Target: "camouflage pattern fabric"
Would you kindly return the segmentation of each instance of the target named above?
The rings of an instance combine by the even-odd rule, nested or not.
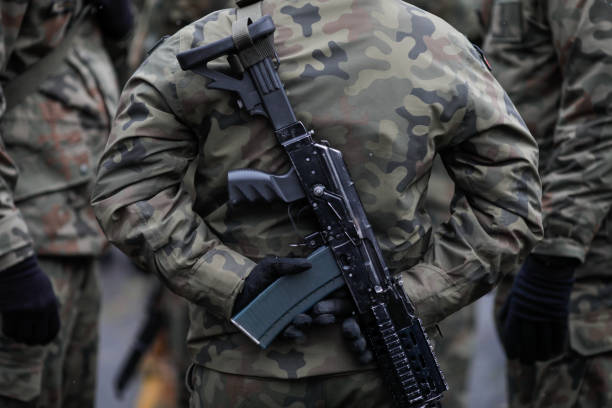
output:
[[[58,265],[99,255],[107,244],[89,204],[90,189],[94,169],[105,143],[118,98],[117,83],[99,31],[92,18],[88,18],[75,39],[62,63],[49,68],[49,76],[40,86],[37,92],[31,94],[10,111],[5,111],[5,97],[0,86],[0,271],[36,253],[40,259],[56,259],[42,264],[42,269],[52,277],[58,297],[63,300],[61,333],[55,343],[45,348],[17,346],[5,339],[1,339],[0,395],[26,401],[41,393],[40,404],[46,408],[74,400],[75,407],[92,406],[97,330],[98,292],[80,284],[95,279],[87,263],[79,267],[79,272],[56,272]],[[34,65],[61,43],[67,29],[83,8],[83,2],[50,0],[30,1],[0,0],[2,12],[2,28],[0,32],[0,84],[6,84]]]
[[[560,359],[535,367],[523,367],[513,361],[509,366],[513,406],[607,406],[611,404],[610,393],[612,382],[609,374],[593,375],[592,370],[609,367],[612,348],[612,254],[609,247],[612,243],[612,149],[610,143],[612,135],[612,84],[612,3],[602,0],[572,1],[549,0],[545,1],[494,1],[489,18],[490,26],[486,41],[486,49],[496,75],[507,90],[540,145],[540,168],[542,177],[545,238],[535,249],[534,253],[574,257],[583,262],[576,271],[576,280],[570,299],[569,343],[568,350]],[[499,291],[498,306],[505,300],[508,291]],[[607,403],[597,405],[597,398],[607,399]],[[595,389],[602,394],[597,397],[590,395]],[[524,374],[525,381],[516,380]],[[533,382],[527,385],[527,377]]]
[[[291,3],[265,0],[263,13],[271,15],[277,27],[274,40],[281,62],[279,72],[299,119],[315,130],[317,140],[324,139],[342,151],[391,271],[401,275],[408,295],[428,327],[484,294],[506,273],[513,271],[541,234],[537,146],[504,91],[499,86],[472,45],[445,21],[401,1],[298,1]],[[229,93],[206,89],[206,79],[178,67],[176,53],[229,36],[235,10],[222,10],[190,24],[160,45],[131,77],[124,90],[109,142],[99,167],[93,202],[96,214],[111,241],[142,266],[161,274],[171,289],[191,302],[190,344],[200,365],[227,373],[285,379],[363,370],[346,350],[337,325],[314,332],[303,345],[279,340],[263,351],[228,323],[234,301],[251,269],[264,255],[305,256],[308,249],[288,246],[315,229],[310,218],[301,216],[294,231],[283,203],[262,204],[230,209],[227,200],[227,171],[247,167],[279,174],[288,170],[287,160],[265,121],[237,111],[235,100]],[[433,231],[423,204],[433,159],[439,153],[457,186],[450,220]],[[189,165],[195,162],[195,178],[184,180]],[[208,65],[215,69],[227,68],[223,60]],[[184,184],[195,184],[195,198]]]
[[[482,27],[478,18],[478,11],[481,4],[481,0],[440,0],[436,1],[420,0],[410,0],[409,3],[438,16],[445,20],[462,33],[471,41],[478,44],[482,43],[483,33]]]
[[[11,405],[19,407],[21,402],[30,402],[32,406],[43,408],[72,408],[93,407],[94,401],[98,339],[98,317],[100,309],[100,295],[97,271],[97,262],[92,258],[87,257],[63,258],[39,257],[39,263],[50,279],[60,304],[60,317],[62,323],[58,337],[49,345],[33,347],[16,343],[0,334],[0,396],[4,396],[6,401],[15,400]]]
[[[63,64],[54,68],[38,92],[29,96],[18,106],[7,113],[1,108],[0,114],[0,271],[32,255],[34,249],[38,255],[92,255],[101,253],[105,240],[88,204],[89,186],[98,157],[105,143],[111,116],[115,109],[118,95],[116,80],[96,27],[90,23],[86,23]],[[0,83],[6,83],[32,65],[61,42],[63,34],[73,15],[80,12],[76,2],[56,2],[48,0],[33,3],[20,1],[2,1],[3,21],[0,57],[4,68],[0,75]],[[50,11],[55,3],[57,7],[55,14]]]
[[[192,391],[190,403],[191,408],[217,407],[266,408],[312,408],[316,407],[335,408],[355,407],[366,408],[389,408],[393,406],[381,378],[376,371],[370,370],[358,373],[351,373],[343,375],[320,376],[297,380],[286,381],[234,375],[211,370],[196,364],[191,370],[188,382]]]
[[[501,82],[506,88],[540,145],[545,238],[533,251],[540,254],[576,257],[582,262],[576,272],[576,282],[571,296],[570,341],[572,349],[583,356],[612,351],[612,326],[609,321],[612,311],[612,253],[609,248],[612,243],[612,148],[609,141],[612,136],[612,85],[608,80],[612,75],[612,3],[602,0],[578,1],[549,1],[540,2],[526,1],[495,2],[491,13],[491,24],[486,43],[487,53]]]

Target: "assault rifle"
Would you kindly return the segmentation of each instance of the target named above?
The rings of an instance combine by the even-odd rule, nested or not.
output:
[[[228,176],[230,203],[235,204],[246,201],[271,200],[279,199],[290,202],[306,198],[318,221],[321,230],[305,238],[305,244],[317,249],[310,256],[313,267],[308,271],[279,279],[232,319],[233,323],[261,346],[265,348],[296,314],[306,310],[323,297],[345,284],[352,295],[361,325],[387,385],[398,408],[436,407],[447,386],[421,323],[398,281],[391,276],[340,151],[332,148],[325,142],[315,143],[310,132],[296,118],[275,67],[275,55],[270,39],[275,27],[270,16],[265,16],[249,25],[246,18],[236,21],[243,27],[233,27],[234,35],[204,46],[177,54],[181,69],[192,71],[209,79],[208,88],[232,91],[238,94],[240,105],[252,115],[264,115],[272,124],[275,135],[289,157],[293,168],[286,174],[279,176],[247,169],[232,171]],[[226,55],[236,61],[236,55],[244,72],[240,78],[207,68],[207,62]]]

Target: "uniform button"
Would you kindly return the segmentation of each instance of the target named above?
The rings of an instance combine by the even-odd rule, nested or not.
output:
[[[88,170],[89,170],[89,166],[86,164],[82,164],[79,169],[81,174],[83,175],[87,174]]]

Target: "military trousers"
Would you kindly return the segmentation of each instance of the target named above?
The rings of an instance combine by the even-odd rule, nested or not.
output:
[[[100,309],[100,291],[97,270],[97,261],[92,257],[40,257],[38,261],[42,269],[49,276],[60,304],[60,313],[61,325],[59,334],[53,342],[46,346],[29,346],[19,344],[0,334],[0,408],[28,408],[32,407],[49,408],[94,407],[98,340],[98,328]]]
[[[308,377],[302,379],[290,380],[236,375],[219,372],[193,363],[187,374],[187,386],[191,391],[190,408],[220,407],[227,408],[344,408],[349,407],[372,408],[392,408],[392,403],[389,394],[378,372],[374,370],[334,375]]]
[[[612,352],[605,352],[589,356],[584,356],[571,349],[568,344],[563,354],[551,360],[530,365],[523,364],[515,360],[507,362],[508,403],[510,408],[605,408],[612,407]],[[512,285],[512,277],[506,277],[498,287],[495,310],[497,316],[509,293]]]

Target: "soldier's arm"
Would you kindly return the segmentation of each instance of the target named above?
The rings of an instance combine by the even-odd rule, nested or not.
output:
[[[554,155],[540,158],[546,165],[542,175],[545,239],[533,251],[542,255],[572,256],[583,262],[590,244],[612,206],[612,35],[612,3],[603,0],[571,1],[548,1],[547,19],[551,29],[557,59],[562,75],[561,94],[553,140]]]
[[[462,52],[458,54],[462,59],[454,70],[459,80],[455,102],[462,104],[456,112],[458,125],[446,133],[451,137],[439,153],[456,186],[449,220],[434,231],[429,247],[422,261],[403,274],[404,288],[417,307],[419,315],[426,326],[440,320],[491,290],[503,275],[514,270],[542,235],[540,194],[541,190],[537,169],[538,159],[537,145],[507,96],[488,70],[476,51],[470,53]]]
[[[194,131],[177,118],[178,105],[167,102],[176,94],[175,82],[184,75],[176,60],[175,52],[167,43],[177,40],[173,36],[146,61],[128,82],[122,94],[108,144],[99,165],[92,201],[96,215],[109,240],[144,267],[159,273],[174,292],[220,316],[230,317],[235,297],[242,288],[244,278],[254,265],[252,261],[223,245],[201,217],[193,211],[193,200],[183,181],[188,165],[197,156],[198,144]]]
[[[18,174],[16,166],[7,153],[1,133],[0,136],[0,271],[5,270],[33,255],[32,243],[26,224],[19,211],[14,204],[13,193]],[[28,4],[18,4],[11,2],[7,6],[7,2],[1,1],[0,6],[3,15],[7,16],[4,20],[0,32],[0,67],[5,67],[6,63],[14,45],[14,41],[19,30],[21,20]],[[4,94],[0,85],[0,122],[4,116],[5,102]]]

